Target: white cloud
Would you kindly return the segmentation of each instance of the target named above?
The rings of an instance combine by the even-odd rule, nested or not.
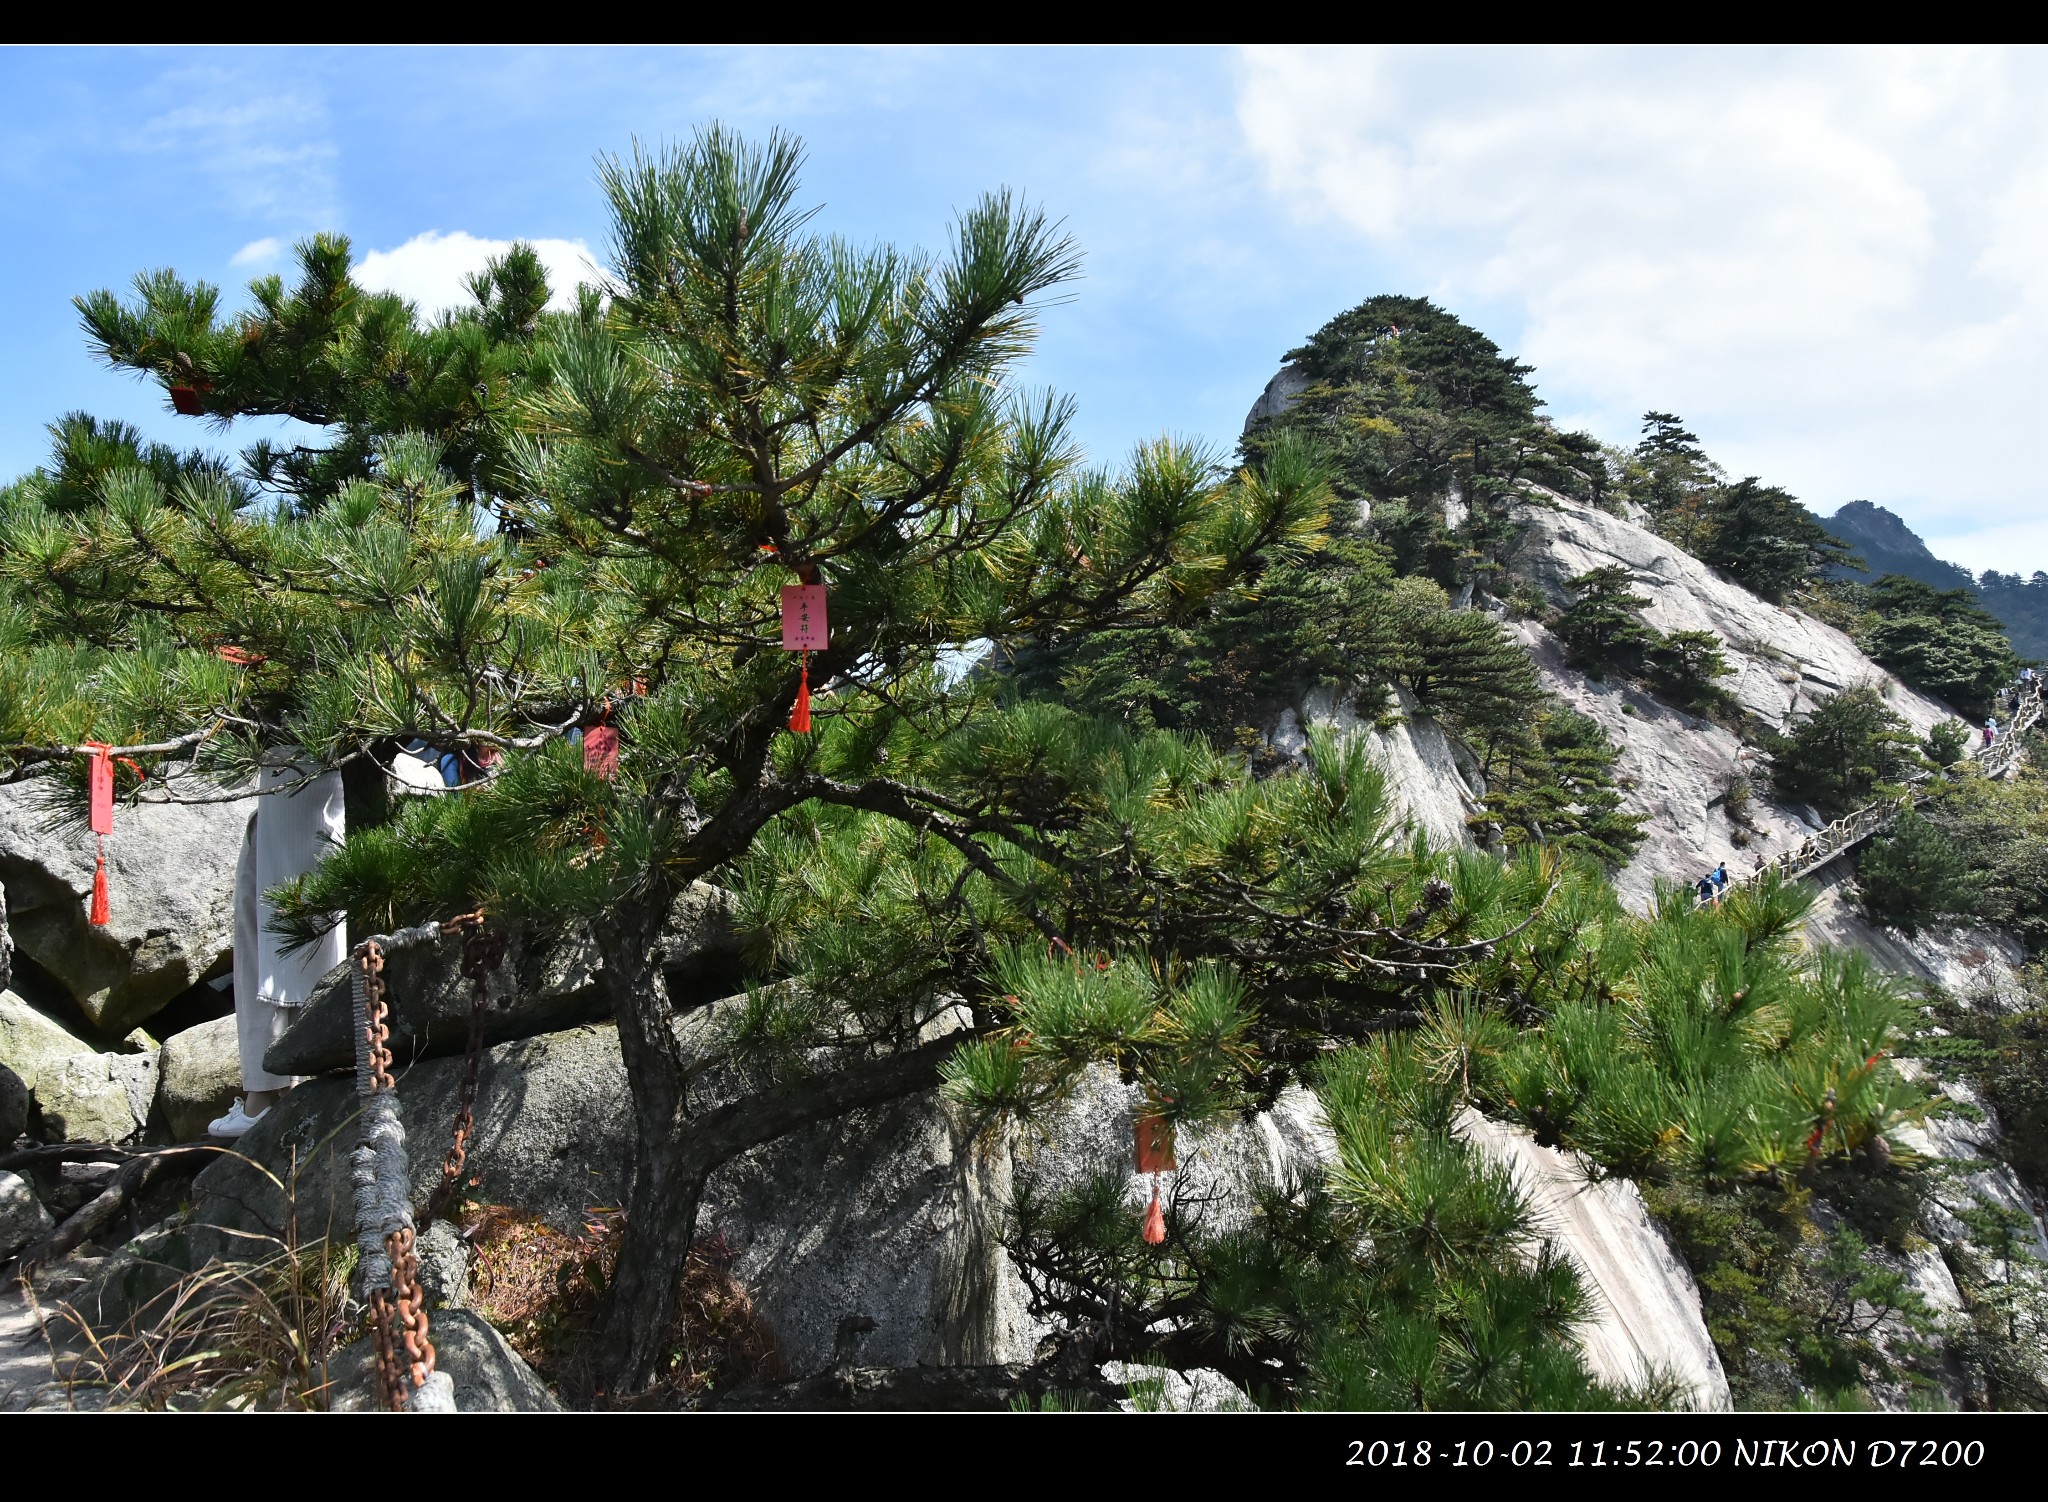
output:
[[[296,87],[283,87],[256,68],[203,66],[166,72],[149,91],[150,102],[171,105],[150,117],[131,138],[133,148],[169,158],[180,173],[195,169],[213,181],[222,200],[237,214],[274,223],[321,224],[336,222],[338,197],[334,169],[340,150],[327,134],[329,123],[324,94],[301,76]]]
[[[1365,241],[1430,294],[1531,362],[1554,409],[1611,440],[1629,440],[1644,409],[1677,410],[1728,468],[1782,482],[1824,512],[1858,496],[1885,504],[1980,568],[1994,544],[2048,565],[2048,519],[2040,519],[2035,410],[2048,359],[2048,60],[2030,53],[1912,49],[1856,51],[1255,51],[1241,59],[1237,118],[1273,192],[1306,223]]]
[[[250,242],[237,251],[230,259],[230,264],[237,267],[251,266],[265,264],[275,259],[282,248],[282,242],[276,237],[265,237]]]
[[[505,254],[515,242],[481,238],[462,232],[426,231],[387,251],[372,251],[362,257],[352,271],[359,284],[372,290],[394,292],[416,303],[427,316],[468,305],[473,301],[464,281],[468,275],[483,270],[490,259]],[[539,239],[529,240],[546,268],[551,289],[550,308],[572,307],[577,284],[599,280],[588,245],[583,240]]]

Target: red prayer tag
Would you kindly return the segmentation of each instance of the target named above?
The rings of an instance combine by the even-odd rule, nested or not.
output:
[[[95,745],[88,763],[89,787],[90,829],[98,836],[112,833],[113,805],[113,765],[106,746]]]
[[[1156,1115],[1143,1115],[1137,1119],[1135,1132],[1136,1142],[1136,1166],[1140,1173],[1155,1173],[1176,1170],[1173,1127]]]
[[[781,591],[783,649],[787,651],[822,651],[826,649],[828,633],[825,585],[785,585]]]
[[[616,775],[618,760],[618,730],[609,726],[597,726],[584,731],[583,745],[586,769],[608,780]]]

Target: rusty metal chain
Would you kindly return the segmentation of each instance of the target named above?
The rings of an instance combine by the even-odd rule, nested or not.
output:
[[[413,1229],[403,1226],[386,1235],[386,1249],[391,1261],[391,1288],[370,1290],[370,1315],[376,1351],[380,1402],[394,1411],[403,1411],[409,1392],[423,1385],[436,1366],[424,1298],[418,1286]],[[370,940],[363,947],[366,1033],[373,1090],[393,1090],[382,945]],[[401,1363],[393,1320],[401,1331],[405,1357]]]
[[[414,1230],[401,1226],[386,1237],[386,1245],[392,1264],[392,1288],[397,1320],[405,1349],[404,1366],[409,1370],[411,1390],[416,1390],[424,1385],[435,1369],[436,1353],[429,1336],[430,1324],[424,1291],[418,1285]],[[403,1386],[394,1377],[394,1386]]]
[[[395,1411],[403,1409],[404,1395],[398,1383],[398,1372],[392,1340],[390,1303],[387,1289],[375,1288],[370,1291],[370,1318],[376,1362],[378,1401],[381,1407]]]
[[[372,1089],[388,1090],[396,1087],[390,1072],[389,1030],[386,1024],[387,1011],[383,978],[384,960],[382,947],[374,941],[367,941],[363,947],[362,965],[364,972],[366,1004],[366,1036],[369,1048]]]
[[[468,1148],[474,1137],[474,1114],[485,1025],[490,1003],[489,978],[505,956],[506,940],[503,933],[486,930],[479,921],[469,923],[461,972],[472,984],[472,1002],[463,1076],[449,1149],[444,1158],[442,1179],[431,1198],[420,1225],[423,1230],[445,1212],[459,1190]]]

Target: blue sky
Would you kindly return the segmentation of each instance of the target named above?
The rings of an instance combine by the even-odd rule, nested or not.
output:
[[[163,264],[236,290],[316,228],[349,234],[371,279],[433,304],[456,300],[460,273],[501,240],[535,238],[559,267],[604,255],[592,157],[720,119],[751,132],[783,125],[809,142],[807,189],[828,228],[858,239],[932,244],[982,188],[1014,186],[1065,220],[1088,257],[1073,301],[1050,310],[1027,377],[1078,398],[1083,441],[1104,462],[1160,431],[1229,443],[1281,354],[1330,316],[1381,290],[1431,295],[1529,361],[1558,420],[1625,444],[1645,408],[1679,411],[1726,467],[1785,484],[1824,513],[1857,496],[1894,508],[1946,554],[1976,568],[2048,568],[2037,438],[2048,330],[2048,59],[2031,52],[1918,50],[694,50],[502,49],[0,51],[0,257],[10,304],[0,382],[0,474],[20,473],[43,455],[45,421],[79,406],[183,443],[220,440],[87,358],[68,298]]]

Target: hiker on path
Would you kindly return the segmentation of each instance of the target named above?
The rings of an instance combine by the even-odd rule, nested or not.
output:
[[[1715,901],[1717,906],[1727,890],[1729,882],[1729,878],[1724,859],[1709,876],[1714,888]]]
[[[1995,716],[1988,718],[1983,728],[1983,748],[1987,750],[1993,745],[1999,730]]]

